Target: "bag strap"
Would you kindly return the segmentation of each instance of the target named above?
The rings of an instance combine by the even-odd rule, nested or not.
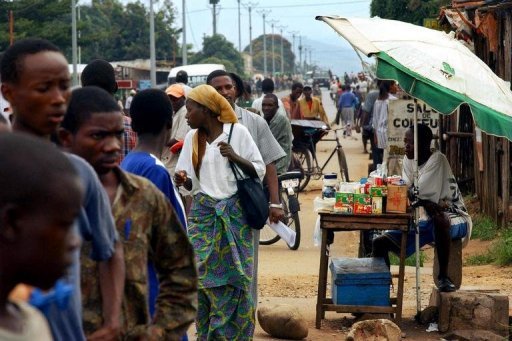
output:
[[[243,178],[242,173],[241,175],[240,170],[236,167],[232,161],[229,161],[230,166],[234,174],[236,180],[239,180]],[[228,137],[228,144],[230,144],[230,142],[233,130],[234,124],[235,123],[232,123],[230,129],[230,131]]]

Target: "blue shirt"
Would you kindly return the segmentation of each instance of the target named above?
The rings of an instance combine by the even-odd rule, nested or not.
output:
[[[357,97],[350,91],[344,91],[340,97],[338,104],[338,108],[354,107],[357,105],[358,101]]]
[[[171,178],[169,173],[163,163],[153,155],[145,152],[132,151],[124,158],[120,166],[123,170],[146,178],[152,182],[169,200],[174,208],[183,227],[186,228],[186,217],[184,207],[178,192]],[[154,266],[155,265],[148,261],[149,296],[149,309],[151,316],[153,316],[159,289],[159,285],[158,280]]]
[[[110,259],[114,253],[114,245],[118,238],[114,223],[108,198],[94,170],[86,161],[75,155],[66,154],[80,176],[85,193],[84,201],[79,216],[76,220],[74,226],[75,231],[80,234],[81,238],[91,242],[92,247],[91,259],[98,261],[102,261]],[[75,253],[73,263],[69,270],[68,275],[60,281],[67,284],[72,288],[71,295],[64,301],[53,301],[47,305],[39,307],[48,320],[54,340],[66,341],[85,340],[82,324],[82,316],[80,282],[80,258],[78,249]]]

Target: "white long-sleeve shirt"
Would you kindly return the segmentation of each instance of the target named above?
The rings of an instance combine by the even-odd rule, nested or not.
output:
[[[228,142],[228,138],[231,126],[231,124],[224,124],[222,133],[211,143],[206,144],[205,152],[200,169],[200,177],[198,179],[195,173],[192,162],[192,142],[196,129],[189,131],[186,136],[184,141],[184,145],[176,166],[176,172],[183,170],[187,172],[192,181],[192,188],[191,193],[195,194],[199,192],[206,194],[215,199],[223,199],[233,196],[237,191],[236,180],[227,158],[221,155],[218,145],[219,142]],[[233,129],[230,144],[236,154],[252,163],[260,179],[262,181],[265,174],[265,165],[256,145],[247,129],[239,123],[235,123]]]
[[[445,156],[440,151],[435,151],[424,164],[418,167],[418,198],[436,203],[445,208],[447,212],[455,213],[462,217],[467,223],[467,237],[462,239],[464,247],[471,236],[472,223],[471,219],[467,212],[461,193],[448,161]],[[403,164],[402,178],[408,185],[413,184],[414,164],[414,160],[410,160],[404,155]]]

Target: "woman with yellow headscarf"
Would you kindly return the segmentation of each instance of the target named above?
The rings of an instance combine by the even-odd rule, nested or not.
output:
[[[188,218],[188,233],[195,250],[199,276],[198,314],[196,322],[198,340],[224,339],[231,340],[245,340],[252,339],[255,320],[255,303],[250,292],[253,270],[253,255],[252,230],[245,220],[237,193],[236,179],[229,165],[229,160],[245,174],[262,179],[265,173],[265,165],[256,145],[247,129],[237,122],[236,114],[227,100],[209,85],[200,85],[190,92],[186,103],[188,124],[192,129],[185,138],[183,148],[176,167],[175,183],[192,192],[193,202]]]

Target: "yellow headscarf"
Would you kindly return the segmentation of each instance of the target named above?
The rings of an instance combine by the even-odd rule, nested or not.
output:
[[[210,85],[199,85],[190,91],[187,98],[192,100],[206,107],[214,113],[218,115],[218,120],[223,123],[237,123],[238,121],[237,116],[235,112],[228,101],[221,95]],[[206,134],[202,129],[198,129],[194,135],[193,139],[192,162],[197,177],[199,178],[199,173],[206,146]]]

